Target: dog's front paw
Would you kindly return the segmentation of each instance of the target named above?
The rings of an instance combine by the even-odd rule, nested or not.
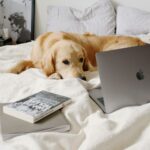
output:
[[[51,75],[50,74],[49,79],[53,79],[57,80],[62,79],[61,75],[59,73],[55,73]]]

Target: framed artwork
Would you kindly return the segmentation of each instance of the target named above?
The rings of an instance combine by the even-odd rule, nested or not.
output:
[[[28,42],[34,39],[34,29],[35,11],[35,0],[0,0],[0,34],[1,38],[3,35],[10,34],[4,37],[10,36],[9,37],[12,39],[13,43],[23,43]]]

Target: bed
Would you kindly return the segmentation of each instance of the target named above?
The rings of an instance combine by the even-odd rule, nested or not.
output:
[[[68,150],[95,150],[99,149],[104,150],[120,150],[125,149],[132,150],[145,149],[143,150],[149,149],[150,145],[149,141],[150,139],[150,117],[149,119],[150,111],[150,104],[146,104],[141,106],[127,107],[119,110],[115,112],[108,115],[103,113],[101,109],[92,101],[88,95],[88,90],[100,86],[100,82],[98,72],[87,72],[88,81],[82,81],[74,78],[61,80],[48,79],[40,70],[36,69],[30,69],[23,72],[19,75],[8,73],[4,73],[8,68],[12,66],[16,63],[21,59],[26,59],[30,56],[30,52],[34,43],[34,42],[13,46],[6,46],[0,48],[0,67],[1,71],[0,76],[0,103],[8,102],[12,102],[20,99],[35,93],[41,90],[44,90],[67,96],[72,98],[73,103],[64,108],[62,111],[67,119],[71,125],[71,131],[66,133],[49,132],[45,133],[34,133],[14,138],[8,141],[4,142],[0,141],[0,149],[4,150],[7,149],[18,150],[22,150],[26,149],[31,150],[35,149],[36,150],[45,149],[43,150],[54,149],[59,150],[63,149]],[[147,36],[144,37],[147,39]]]
[[[0,47],[0,103],[11,102],[16,101],[42,90],[44,90],[58,94],[66,96],[71,97],[73,102],[62,110],[62,112],[65,116],[71,125],[71,131],[63,133],[54,132],[36,133],[32,133],[25,135],[16,137],[7,141],[3,142],[0,133],[0,150],[149,150],[150,146],[150,105],[149,103],[141,106],[126,107],[114,112],[110,114],[104,114],[100,108],[91,100],[88,94],[88,90],[96,87],[100,86],[100,81],[99,76],[97,71],[93,72],[86,72],[86,74],[88,81],[83,81],[74,78],[70,79],[56,80],[47,78],[40,70],[35,68],[27,70],[18,75],[9,73],[6,73],[7,70],[18,62],[23,59],[27,59],[30,57],[30,53],[34,42],[35,41],[23,44],[11,46]],[[138,36],[145,42],[150,43],[150,35],[148,34]]]

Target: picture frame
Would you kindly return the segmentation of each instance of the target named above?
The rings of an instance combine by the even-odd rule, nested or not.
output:
[[[7,38],[11,38],[13,43],[15,44],[18,43],[23,43],[28,42],[34,40],[34,31],[35,13],[35,0],[0,0],[0,37]],[[6,32],[7,31],[9,32]]]

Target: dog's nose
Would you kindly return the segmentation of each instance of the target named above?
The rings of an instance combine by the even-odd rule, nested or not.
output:
[[[86,81],[86,77],[84,76],[80,76],[79,78]]]

